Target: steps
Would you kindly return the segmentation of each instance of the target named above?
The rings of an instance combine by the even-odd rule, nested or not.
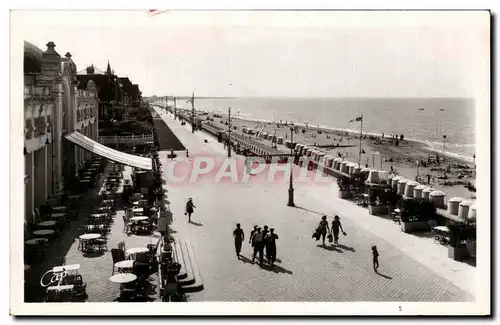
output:
[[[184,242],[187,254],[189,258],[192,272],[195,281],[191,284],[185,286],[181,285],[181,291],[185,293],[197,292],[203,290],[204,286],[202,280],[200,271],[195,259],[193,250],[190,243],[188,242]]]
[[[204,287],[202,281],[201,274],[195,260],[193,252],[190,243],[182,241],[177,241],[174,246],[174,252],[177,262],[182,265],[180,272],[178,276],[178,281],[181,287],[181,292],[187,293],[190,292],[195,292],[203,290]]]

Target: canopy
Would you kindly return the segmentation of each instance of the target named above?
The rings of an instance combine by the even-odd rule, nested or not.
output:
[[[65,135],[65,138],[80,147],[93,153],[112,161],[122,164],[130,166],[147,170],[152,170],[152,159],[144,157],[128,154],[105,146],[87,137],[79,132],[75,131]]]

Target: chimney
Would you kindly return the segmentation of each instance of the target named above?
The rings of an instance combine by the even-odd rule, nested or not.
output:
[[[55,78],[59,76],[61,69],[61,57],[55,50],[55,45],[52,41],[47,43],[47,49],[42,55],[41,70],[41,74],[37,78],[37,85],[42,86],[51,86]]]

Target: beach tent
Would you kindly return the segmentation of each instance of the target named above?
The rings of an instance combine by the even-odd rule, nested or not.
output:
[[[469,211],[467,219],[468,222],[476,222],[477,207],[476,204],[474,204],[469,207]]]
[[[447,194],[443,192],[438,190],[433,190],[429,195],[430,199],[433,203],[435,207],[440,209],[444,208],[444,198],[446,195]]]
[[[468,217],[470,209],[470,207],[474,205],[476,203],[473,201],[463,200],[465,201],[460,202],[459,207],[458,215],[461,219],[466,220]]]
[[[422,191],[428,186],[423,185],[419,185],[414,188],[414,193],[413,197],[416,198],[422,198]]]
[[[400,195],[404,195],[404,192],[406,187],[406,183],[410,182],[409,181],[408,179],[402,178],[398,181],[397,186],[397,193]]]
[[[410,181],[406,183],[404,196],[406,197],[413,198],[414,196],[414,190],[417,186],[421,185],[417,182],[413,181]]]
[[[277,144],[283,144],[284,140],[283,137],[278,137],[277,140]]]
[[[460,197],[453,197],[448,200],[447,212],[454,215],[458,215],[459,209],[460,204],[464,199]]]

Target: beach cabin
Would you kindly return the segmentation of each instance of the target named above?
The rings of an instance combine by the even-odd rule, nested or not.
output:
[[[318,152],[318,158],[317,160],[319,164],[323,164],[325,163],[325,159],[326,153],[322,152]]]
[[[247,133],[250,135],[256,134],[254,133],[256,132],[252,129],[247,129]]]
[[[277,144],[282,145],[284,142],[284,138],[282,137],[278,137],[277,140]]]

